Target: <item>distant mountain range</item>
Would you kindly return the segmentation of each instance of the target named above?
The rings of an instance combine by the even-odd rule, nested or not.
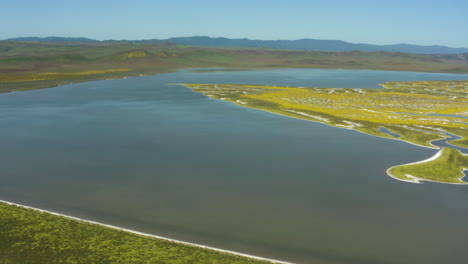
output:
[[[194,36],[192,37],[180,37],[165,39],[131,40],[106,40],[102,41],[86,38],[50,37],[43,38],[37,37],[25,37],[8,39],[8,40],[19,41],[50,42],[68,42],[91,43],[143,43],[147,44],[170,43],[182,45],[213,47],[237,47],[260,48],[283,49],[309,51],[330,51],[334,52],[343,51],[355,51],[372,52],[376,51],[397,52],[424,54],[453,54],[468,53],[468,48],[454,48],[436,45],[430,46],[426,46],[406,44],[380,45],[364,44],[360,43],[356,44],[338,40],[298,39],[300,40],[257,40],[245,39],[213,38],[205,36]]]

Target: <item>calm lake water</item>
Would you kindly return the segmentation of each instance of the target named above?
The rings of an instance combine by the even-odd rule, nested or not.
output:
[[[0,199],[24,204],[159,235],[257,255],[301,263],[348,264],[416,264],[465,263],[467,259],[468,229],[468,187],[428,183],[418,185],[397,181],[387,176],[385,172],[389,166],[421,160],[432,156],[436,151],[392,140],[383,139],[307,121],[293,119],[210,99],[187,88],[169,83],[229,83],[329,87],[378,88],[378,83],[388,81],[468,79],[468,75],[460,75],[381,71],[280,69],[233,72],[194,72],[188,71],[127,79],[89,82],[33,91],[0,94]]]

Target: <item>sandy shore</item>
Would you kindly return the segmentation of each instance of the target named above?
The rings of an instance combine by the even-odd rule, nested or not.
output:
[[[406,176],[412,179],[410,180],[406,180],[398,178],[390,173],[390,170],[394,167],[390,167],[386,172],[389,176],[397,180],[407,182],[421,184],[425,182],[432,182],[445,184],[462,185],[467,185],[468,183],[457,183],[445,182],[435,181],[427,179],[425,179],[406,174],[405,176]],[[433,156],[427,159],[421,161],[398,165],[397,166],[407,165],[411,165],[425,163],[435,160],[442,154],[442,149],[439,151]],[[465,175],[457,179],[461,180],[466,177]],[[464,168],[462,172],[468,171],[468,168]],[[465,154],[461,153],[465,156],[468,156],[468,154]]]
[[[385,139],[394,140],[407,143],[415,146],[432,149],[440,149],[439,147],[432,144],[432,142],[440,140],[439,138],[428,143],[432,146],[427,146],[414,143],[397,138],[385,137],[371,134],[367,133],[357,130],[352,126],[347,127],[334,125],[328,123],[328,120],[323,120],[324,118],[321,120],[315,116],[310,115],[300,112],[293,111],[285,109],[278,109],[281,111],[286,112],[291,112],[300,115],[307,116],[317,119],[315,120],[288,115],[286,113],[282,114],[249,106],[239,100],[236,101],[222,100],[223,101],[235,104],[235,105],[259,111],[266,112],[272,114],[286,117],[318,123],[337,128],[355,131],[367,135]],[[178,85],[183,86],[191,90],[194,90],[182,83],[175,83],[172,85]],[[212,97],[202,93],[204,95],[213,100],[219,101],[221,99],[216,99]],[[283,87],[289,87],[288,85]],[[278,87],[276,86],[270,86],[273,87]]]
[[[188,242],[182,241],[160,236],[150,234],[115,226],[102,223],[79,218],[50,211],[45,210],[24,205],[14,203],[2,200],[0,202],[10,205],[14,205],[20,207],[30,209],[35,211],[48,213],[54,215],[59,216],[89,224],[102,226],[135,234],[158,239],[183,245],[191,246],[204,249],[215,251],[221,253],[235,255],[244,257],[256,260],[265,261],[272,263],[283,264],[294,264],[294,263],[251,255],[234,251],[217,248]]]

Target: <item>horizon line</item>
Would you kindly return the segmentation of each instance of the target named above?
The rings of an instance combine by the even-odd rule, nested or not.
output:
[[[156,40],[167,40],[179,38],[185,38],[204,37],[214,39],[220,39],[218,38],[233,40],[240,40],[263,41],[292,41],[307,40],[330,41],[339,41],[351,44],[360,45],[364,44],[365,45],[384,46],[405,45],[409,45],[425,47],[443,47],[455,49],[468,49],[468,47],[459,47],[449,46],[437,44],[416,44],[406,43],[380,44],[376,44],[361,42],[351,42],[343,40],[337,39],[330,39],[308,38],[309,37],[294,39],[267,39],[245,38],[247,37],[242,38],[216,37],[204,35],[180,36],[176,37],[162,38],[152,38],[130,39],[101,39],[86,37],[72,37],[56,36],[50,35],[46,37],[34,36],[26,36],[7,38],[0,39],[0,41],[15,41],[15,39],[28,38],[39,38],[43,39],[52,38],[80,38],[92,40],[101,42],[112,41],[133,41]]]

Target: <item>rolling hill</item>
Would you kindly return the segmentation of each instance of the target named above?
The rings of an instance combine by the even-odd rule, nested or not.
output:
[[[310,39],[288,40],[254,40],[245,38],[239,39],[232,39],[220,37],[216,38],[205,36],[195,36],[191,37],[180,37],[165,39],[131,40],[106,40],[102,41],[86,38],[48,37],[44,38],[36,37],[26,37],[7,39],[15,41],[42,42],[67,42],[90,43],[102,43],[106,44],[113,43],[136,43],[149,44],[170,43],[182,45],[209,47],[234,47],[257,48],[286,49],[290,50],[313,51],[330,51],[335,52],[354,51],[373,52],[377,51],[396,52],[423,54],[453,54],[468,53],[468,48],[455,48],[436,45],[430,46],[426,46],[407,44],[377,45],[360,43],[356,44],[338,40],[326,40]]]

